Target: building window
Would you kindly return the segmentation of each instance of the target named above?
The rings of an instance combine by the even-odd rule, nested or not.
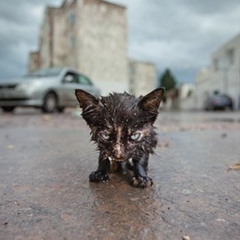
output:
[[[76,38],[73,36],[71,36],[69,40],[69,43],[70,47],[74,49],[76,46]]]
[[[100,11],[103,13],[106,12],[106,6],[105,5],[101,5],[100,7]]]
[[[70,12],[68,16],[68,20],[69,24],[74,25],[76,21],[76,16],[75,12]]]
[[[215,71],[218,71],[219,69],[219,60],[215,58],[213,61],[213,67]]]
[[[227,54],[226,52],[227,57],[227,61],[229,65],[233,65],[234,63],[234,49],[231,49],[227,50]]]

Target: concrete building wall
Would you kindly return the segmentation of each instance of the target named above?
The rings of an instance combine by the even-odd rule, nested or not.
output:
[[[40,59],[40,68],[51,67],[59,67],[70,66],[76,69],[77,65],[77,58],[76,51],[77,47],[76,34],[77,31],[76,26],[76,19],[71,17],[74,16],[76,5],[76,0],[70,3],[64,2],[62,6],[58,8],[47,7],[45,11],[43,22],[40,31],[39,45]]]
[[[194,84],[190,84],[186,83],[184,84],[182,84],[179,89],[179,94],[178,98],[179,102],[179,109],[182,110],[192,110],[196,109],[196,100],[194,96],[195,92],[196,92],[196,88]]]
[[[78,65],[78,57],[76,53],[78,48],[77,41],[77,20],[76,13],[77,1],[65,1],[61,7],[54,15],[54,19],[53,42],[53,62],[54,66],[59,66],[61,67],[66,66],[71,67],[77,69]]]
[[[51,66],[51,51],[52,31],[52,20],[51,16],[52,11],[50,7],[46,8],[44,12],[44,16],[42,24],[40,28],[39,37],[39,60],[40,64],[39,68],[46,68]]]
[[[197,78],[196,85],[197,91],[196,95],[197,101],[197,105],[198,109],[202,109],[204,100],[208,94],[213,92],[213,91],[217,90],[222,93],[228,94],[233,98],[234,102],[234,109],[240,109],[240,104],[239,100],[240,96],[240,34],[239,34],[231,40],[225,44],[215,52],[212,55],[211,61],[211,65],[207,68],[200,71]]]
[[[66,11],[62,6],[54,15],[54,20],[53,39],[53,65],[56,67],[69,66],[68,63],[68,54],[69,56],[67,42],[68,32],[66,32]]]
[[[40,64],[39,59],[40,61],[39,56],[39,51],[34,51],[36,52],[30,52],[29,54],[31,61],[29,61],[29,67],[28,65],[29,71],[30,72],[32,72],[39,69]]]
[[[151,63],[138,61],[134,60],[130,60],[129,63],[129,70],[130,88],[130,92],[135,95],[137,96],[144,95],[155,89],[156,85],[156,72],[155,65]]]
[[[127,23],[126,8],[124,7],[99,0],[84,0],[82,4],[80,1],[79,8],[79,30],[78,34],[79,44],[78,49],[79,63],[79,69],[100,83],[99,86],[104,94],[113,91],[128,91],[128,67],[127,44]]]

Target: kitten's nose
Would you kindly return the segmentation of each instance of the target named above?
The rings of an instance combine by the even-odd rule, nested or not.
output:
[[[116,144],[114,147],[113,151],[114,155],[114,157],[117,159],[115,160],[120,160],[124,158],[125,154],[124,156],[124,150],[123,146],[119,145],[121,144]]]

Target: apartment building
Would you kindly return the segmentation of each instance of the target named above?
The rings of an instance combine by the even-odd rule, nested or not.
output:
[[[155,64],[148,62],[139,61],[135,60],[130,60],[129,63],[129,92],[135,95],[136,96],[144,95],[148,93],[153,90],[153,89],[156,84],[156,73]]]
[[[204,101],[208,94],[212,93],[214,91],[218,91],[229,95],[233,98],[234,102],[234,109],[240,109],[240,34],[239,34],[219,48],[217,51],[212,54],[210,66],[203,69],[198,73],[196,84],[196,109],[203,109]]]
[[[53,67],[61,67],[66,66],[71,67],[89,76],[101,90],[102,94],[107,94],[113,91],[120,92],[125,91],[129,91],[129,69],[128,48],[127,44],[128,40],[127,15],[127,7],[101,0],[65,0],[60,7],[46,7],[43,19],[39,34],[39,42],[38,51],[31,52],[29,56],[29,72],[42,68]],[[142,71],[142,74],[150,75],[147,69],[146,72]],[[139,79],[135,84],[140,84]],[[151,85],[151,90],[155,85]],[[151,74],[154,77],[155,72]],[[148,79],[143,77],[142,79]]]

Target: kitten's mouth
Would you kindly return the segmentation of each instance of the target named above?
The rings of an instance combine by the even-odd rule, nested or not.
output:
[[[126,160],[123,158],[116,158],[108,157],[108,158],[111,163],[113,161],[122,162]]]

